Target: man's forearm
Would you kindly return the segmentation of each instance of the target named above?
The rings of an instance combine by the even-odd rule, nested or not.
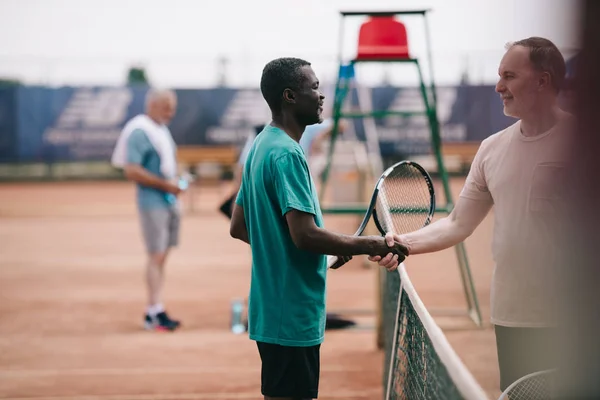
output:
[[[462,229],[458,226],[452,226],[453,222],[449,217],[445,217],[417,231],[402,235],[400,235],[402,242],[406,244],[411,255],[427,253],[439,251],[453,246],[465,240],[471,234],[466,229]]]
[[[305,250],[320,254],[343,256],[350,256],[368,254],[374,254],[378,242],[383,239],[373,236],[353,236],[335,233],[321,228],[317,228],[302,239],[301,247]]]
[[[162,191],[169,192],[171,188],[172,184],[166,180],[159,177],[140,167],[128,167],[125,172],[127,179],[131,180],[141,185],[151,187]]]

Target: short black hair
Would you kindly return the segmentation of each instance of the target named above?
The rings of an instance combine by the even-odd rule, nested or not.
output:
[[[281,112],[283,90],[287,89],[299,90],[303,82],[303,75],[301,71],[302,67],[312,65],[307,61],[302,59],[289,57],[275,59],[269,62],[263,69],[260,85],[261,91],[263,96],[270,108],[274,112]]]

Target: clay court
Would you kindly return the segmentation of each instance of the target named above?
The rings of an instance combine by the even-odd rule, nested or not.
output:
[[[260,399],[260,364],[255,345],[246,335],[234,335],[229,331],[230,302],[234,297],[246,297],[249,283],[250,253],[246,245],[230,238],[228,220],[217,212],[218,204],[227,192],[227,184],[197,188],[194,198],[194,212],[189,212],[189,194],[184,196],[181,246],[172,253],[168,266],[165,300],[171,314],[183,321],[183,329],[173,333],[146,332],[141,329],[145,298],[143,267],[145,260],[134,202],[134,187],[125,182],[2,184],[0,188],[0,398],[46,400],[125,400]],[[347,316],[360,322],[360,329],[327,332],[322,351],[320,399],[374,400],[382,397],[382,351],[376,348],[375,315]],[[492,271],[490,248],[492,218],[491,214],[466,243],[485,325],[481,330],[466,324],[469,329],[447,330],[448,339],[464,362],[492,399],[499,395],[494,334],[489,325],[489,287]],[[407,261],[408,271],[427,308],[465,308],[465,303],[453,249],[435,254],[416,256]],[[375,310],[376,268],[365,268],[359,258],[342,269],[329,273],[328,310]],[[356,216],[326,216],[328,228],[351,234],[356,228]],[[456,196],[463,181],[459,179],[451,182]]]

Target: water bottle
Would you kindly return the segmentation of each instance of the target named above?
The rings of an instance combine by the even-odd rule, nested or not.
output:
[[[231,331],[235,334],[240,334],[245,332],[245,326],[242,319],[244,308],[244,304],[243,300],[238,298],[233,300],[231,306]]]
[[[189,183],[191,179],[191,175],[189,174],[184,174],[177,179],[177,185],[180,190],[185,191],[189,188]],[[169,204],[176,204],[177,200],[176,196],[170,193],[166,193],[165,196],[166,199]]]
[[[188,189],[189,185],[189,180],[184,177],[180,177],[178,181],[178,186],[180,190],[184,191]]]

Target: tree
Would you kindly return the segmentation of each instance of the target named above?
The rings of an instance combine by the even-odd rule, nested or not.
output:
[[[127,78],[127,85],[150,85],[147,78],[145,69],[142,67],[130,67]]]
[[[22,84],[19,80],[11,78],[6,78],[0,77],[0,87],[14,86],[18,86]]]

